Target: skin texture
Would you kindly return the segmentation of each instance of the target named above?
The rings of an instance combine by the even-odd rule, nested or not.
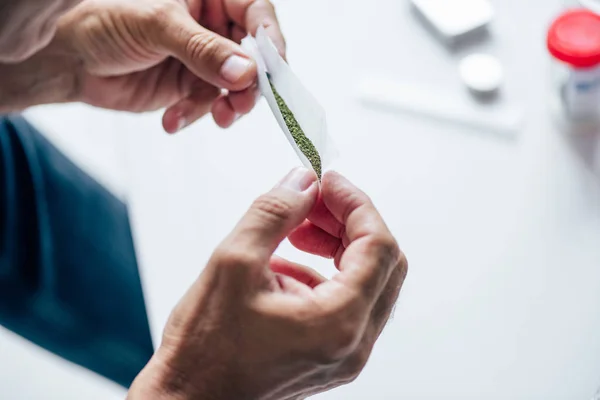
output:
[[[324,175],[320,192],[314,172],[301,168],[294,171],[277,187],[256,201],[231,234],[216,250],[202,273],[173,312],[164,333],[162,344],[153,359],[134,383],[129,395],[129,400],[146,399],[229,399],[276,400],[301,399],[353,381],[365,366],[375,343],[389,318],[407,271],[407,264],[393,237],[368,197],[339,174],[330,172]],[[286,236],[299,250],[333,259],[340,272],[329,282],[311,269],[274,256],[273,252]]]
[[[285,43],[280,31],[273,6],[266,0],[140,0],[133,1],[110,0],[86,0],[60,18],[53,41],[43,51],[17,65],[1,65],[0,112],[15,111],[36,104],[51,102],[82,101],[99,107],[125,111],[140,112],[166,108],[162,124],[167,132],[174,133],[210,112],[219,126],[228,127],[238,118],[252,109],[257,99],[256,76],[256,65],[243,51],[238,43],[248,32],[253,33],[262,24],[284,55]],[[234,82],[224,78],[222,72],[225,62],[234,54],[246,60],[248,67]],[[63,68],[45,69],[49,59],[54,66],[63,63]],[[50,99],[48,92],[57,93]]]
[[[58,18],[65,12],[77,4],[81,0],[1,0],[0,5],[0,62],[9,63],[21,62],[48,44],[54,34]]]

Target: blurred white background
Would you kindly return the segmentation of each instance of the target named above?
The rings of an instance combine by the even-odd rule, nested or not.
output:
[[[416,19],[407,0],[290,0],[277,2],[292,66],[328,112],[329,127],[342,155],[335,166],[372,196],[408,256],[411,268],[395,317],[386,330],[363,376],[353,385],[322,396],[327,399],[400,399],[589,400],[600,383],[600,175],[596,160],[597,137],[568,138],[555,128],[548,109],[550,87],[549,62],[544,45],[546,28],[564,2],[557,0],[492,0],[498,12],[487,39],[452,51],[442,46]],[[40,107],[29,114],[65,152],[129,203],[154,335],[158,337],[169,311],[199,271],[212,250],[257,195],[270,187],[298,162],[263,101],[254,112],[227,131],[218,130],[208,118],[172,138],[161,132],[159,113],[136,116],[98,111],[79,105]],[[458,101],[479,108],[461,86],[456,68],[459,58],[477,50],[497,55],[506,68],[506,84],[498,104],[523,110],[527,124],[513,140],[417,118],[383,113],[362,107],[354,97],[359,80],[381,75],[456,95]],[[109,384],[58,360],[0,330],[0,397],[11,399],[120,399],[125,393]],[[328,263],[299,256],[284,244],[280,253],[331,273]]]

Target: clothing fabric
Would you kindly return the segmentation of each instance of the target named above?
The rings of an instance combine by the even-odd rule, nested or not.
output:
[[[153,347],[126,206],[101,185],[75,165],[21,116],[0,116],[0,324],[45,349],[127,387],[152,356]]]

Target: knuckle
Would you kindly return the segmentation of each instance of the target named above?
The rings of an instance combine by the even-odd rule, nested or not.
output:
[[[345,198],[346,208],[344,211],[342,218],[342,221],[347,221],[351,213],[355,212],[368,205],[372,205],[372,202],[368,195],[367,195],[361,191],[355,191],[347,193],[341,190],[339,191],[338,196]]]
[[[353,351],[356,345],[357,337],[356,329],[352,326],[346,326],[339,329],[338,331],[334,336],[335,343],[334,350],[341,355],[346,356]]]
[[[371,245],[376,248],[379,249],[380,263],[388,265],[396,265],[400,261],[401,257],[401,252],[397,242],[394,237],[390,234],[379,234],[381,235],[376,235],[371,238]]]
[[[289,219],[293,213],[293,206],[287,201],[270,193],[260,196],[253,204],[252,209],[262,218],[270,222],[275,222],[275,223]]]
[[[322,345],[320,349],[318,349],[321,357],[321,363],[328,365],[338,363],[344,360],[348,357],[355,351],[359,337],[356,327],[352,324],[336,324],[334,327],[329,329],[324,338],[322,336]]]
[[[346,365],[342,374],[341,378],[344,384],[348,384],[354,382],[360,375],[364,369],[369,359],[370,355],[370,351],[367,349],[359,349],[352,354],[347,360]]]
[[[164,1],[160,2],[154,2],[145,14],[144,14],[147,25],[154,27],[159,26],[163,26],[171,21],[174,14],[178,12],[181,7],[177,2],[171,1]]]
[[[408,261],[406,256],[404,252],[400,251],[398,266],[398,268],[402,278],[403,279],[407,276],[408,272]]]
[[[221,268],[236,269],[242,269],[254,265],[258,262],[256,257],[253,252],[246,252],[235,249],[229,246],[222,246],[213,252],[213,257],[217,262]]]
[[[248,8],[253,7],[263,10],[267,11],[273,15],[275,15],[276,9],[276,8],[272,1],[268,0],[251,0],[248,4]]]
[[[193,34],[187,41],[186,50],[186,54],[188,54],[191,59],[196,59],[201,58],[209,60],[215,58],[219,51],[219,42],[217,36],[208,31],[202,31]]]
[[[259,5],[264,5],[264,6],[272,11],[276,10],[275,9],[275,5],[269,0],[255,0],[255,2]]]
[[[267,6],[270,12],[275,19],[276,17],[277,12],[275,4],[271,1],[267,0],[263,0],[267,3]]]

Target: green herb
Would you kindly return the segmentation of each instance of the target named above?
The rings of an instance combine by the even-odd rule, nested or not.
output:
[[[314,145],[304,133],[302,129],[293,114],[279,94],[272,83],[270,82],[271,87],[279,108],[282,114],[284,120],[295,142],[304,155],[305,155],[311,164],[317,175],[319,180],[321,179],[322,169],[322,164],[320,156]]]

